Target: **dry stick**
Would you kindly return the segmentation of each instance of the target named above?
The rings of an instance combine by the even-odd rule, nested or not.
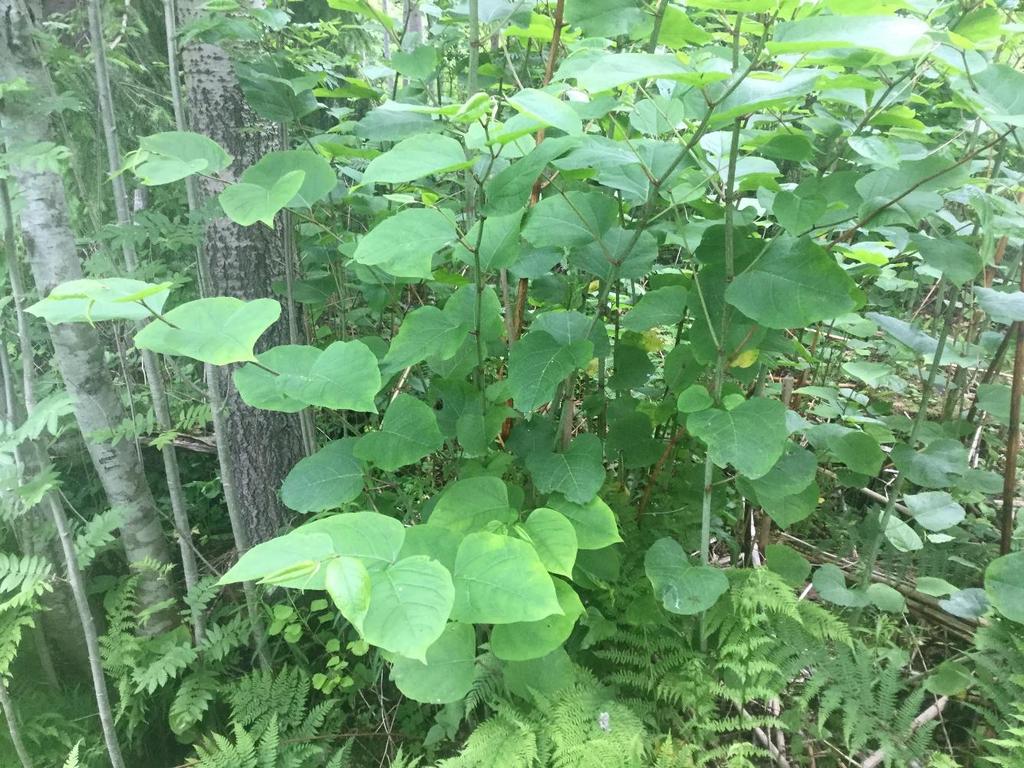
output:
[[[646,484],[645,489],[637,510],[636,517],[638,521],[644,514],[658,477],[664,465],[671,455],[676,445],[685,432],[685,426],[679,426],[670,439],[659,459],[651,471]]]
[[[12,743],[23,768],[33,768],[33,764],[22,738],[18,721],[5,681],[0,680],[0,705],[8,724],[8,728]]]
[[[117,125],[103,35],[101,0],[90,0],[88,4],[89,24],[99,105],[118,226],[130,227],[133,222],[123,175],[119,171],[122,161],[117,132]],[[187,594],[194,594],[198,584],[199,574],[183,485],[175,448],[170,442],[160,449],[179,547],[186,590]],[[162,432],[170,432],[173,427],[163,377],[157,356],[149,350],[141,350],[142,363],[157,423]],[[205,618],[198,604],[192,603],[190,609],[195,643],[200,645],[205,635]],[[130,275],[138,270],[137,254],[128,238],[122,240],[122,251],[126,269]]]
[[[920,713],[912,722],[910,728],[910,735],[922,726],[939,716],[948,704],[949,700],[948,696],[941,696],[931,705]],[[861,762],[860,768],[875,768],[885,760],[886,756],[885,750],[881,749],[874,752]]]
[[[234,465],[224,436],[227,431],[221,372],[217,366],[206,364],[204,370],[211,409],[221,482],[236,550],[241,557],[250,547],[251,543],[241,517],[234,475]],[[181,131],[186,130],[186,120],[176,61],[177,32],[173,0],[164,0],[169,73],[176,128]],[[258,661],[264,669],[269,668],[270,662],[266,647],[266,632],[252,582],[243,582],[242,586],[252,631],[252,638]],[[208,296],[210,292],[205,254],[200,250],[197,256],[201,295]],[[191,177],[185,181],[189,214],[195,214],[200,204],[198,190]]]

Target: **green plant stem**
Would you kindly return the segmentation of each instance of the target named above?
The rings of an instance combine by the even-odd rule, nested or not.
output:
[[[940,368],[948,334],[951,328],[955,314],[957,297],[957,291],[953,290],[943,315],[943,324],[921,393],[919,405],[907,443],[914,450],[918,435],[927,418],[928,403]],[[881,547],[881,543],[907,480],[904,472],[900,471],[888,492],[888,500],[879,522],[879,529],[870,542],[863,558],[863,572],[861,578],[861,586],[867,588]],[[936,303],[941,306],[945,292],[945,281],[942,280],[936,292]]]
[[[668,3],[668,0],[660,0],[654,14],[654,19],[652,31],[647,46],[647,52],[652,53],[656,50]]]

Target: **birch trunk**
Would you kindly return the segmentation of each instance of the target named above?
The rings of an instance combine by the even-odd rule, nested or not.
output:
[[[78,425],[111,507],[122,512],[121,542],[130,565],[150,561],[162,567],[171,563],[158,509],[151,494],[142,465],[130,442],[96,441],[94,434],[121,424],[126,416],[104,359],[103,349],[97,331],[87,324],[65,324],[49,327],[57,365],[74,404]],[[39,295],[46,296],[60,282],[83,277],[69,220],[67,200],[60,176],[50,171],[22,166],[15,161],[12,170],[21,194],[20,221],[23,241]],[[23,14],[24,5],[13,0],[0,0],[0,16],[6,20],[0,28],[0,78],[11,80],[22,78],[38,93],[45,92],[45,78],[30,42],[32,21]],[[158,632],[174,624],[174,592],[166,579],[147,567],[140,572],[138,595],[142,609],[152,612],[144,629]],[[8,97],[2,117],[9,134],[25,144],[48,140],[50,132],[46,116],[38,114],[30,97],[16,101]]]
[[[231,456],[240,514],[248,538],[254,545],[276,535],[287,515],[277,493],[286,474],[304,454],[299,416],[259,410],[247,406],[240,398],[229,375],[224,375],[226,447]],[[280,148],[277,128],[260,120],[248,106],[226,51],[214,45],[193,42],[183,48],[182,57],[191,129],[212,138],[234,157],[233,165],[222,174],[229,179],[237,178],[243,170],[268,152]],[[203,267],[211,295],[225,295],[247,300],[273,296],[272,282],[285,276],[281,231],[258,225],[243,228],[223,216],[210,222],[205,233]],[[281,319],[262,339],[262,348],[288,343],[287,320]],[[203,15],[204,0],[180,0],[178,10],[182,23],[191,21]],[[223,185],[205,178],[198,182],[199,197],[207,199],[219,192]]]
[[[118,172],[122,164],[122,159],[103,34],[101,0],[89,0],[88,11],[99,106],[103,129],[116,214],[119,226],[128,227],[133,223],[124,176]],[[165,471],[165,476],[181,558],[184,580],[187,593],[192,594],[197,586],[199,575],[186,502],[175,447],[169,443],[160,449]],[[157,355],[144,349],[141,353],[144,374],[146,378],[157,423],[161,431],[167,432],[173,428],[162,373]],[[194,637],[196,644],[201,643],[205,634],[205,618],[199,606],[193,602],[191,610]],[[125,267],[129,274],[134,273],[138,267],[136,251],[130,240],[124,238],[122,246]]]

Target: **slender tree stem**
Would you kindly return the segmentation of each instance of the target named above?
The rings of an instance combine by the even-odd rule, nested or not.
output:
[[[928,403],[941,365],[941,361],[955,314],[957,297],[957,291],[953,290],[944,312],[943,324],[921,393],[919,405],[908,440],[908,445],[916,451],[916,441],[922,427],[927,419]],[[900,471],[888,492],[888,500],[879,521],[879,529],[871,540],[863,559],[862,586],[866,587],[870,582],[872,573],[881,547],[881,543],[906,483],[906,475]],[[940,307],[945,293],[945,280],[942,280],[937,290],[936,302]]]
[[[122,161],[118,137],[117,123],[106,55],[106,47],[103,35],[101,0],[88,0],[88,12],[100,115],[102,121],[117,222],[120,227],[127,228],[134,225],[123,174],[119,173]],[[160,448],[179,547],[186,590],[190,594],[194,594],[199,578],[199,571],[176,450],[171,442]],[[148,350],[141,351],[143,369],[150,392],[154,412],[158,426],[164,432],[172,430],[173,425],[158,356]],[[205,619],[199,606],[193,602],[191,606],[191,617],[195,642],[201,643],[205,634]],[[129,237],[122,239],[122,251],[126,269],[131,274],[138,270],[137,255]]]
[[[5,681],[0,680],[0,704],[7,722],[12,743],[23,768],[33,768],[33,763],[22,738],[18,719]]]
[[[1024,395],[1024,322],[1018,321],[1014,324],[1016,329],[1016,336],[1011,389],[1009,423],[1005,456],[1005,462],[1000,525],[1000,554],[1008,554],[1011,550],[1015,522],[1014,505],[1017,496],[1017,462],[1020,449],[1021,435],[1021,400]],[[1024,272],[1022,272],[1022,290],[1024,290]]]

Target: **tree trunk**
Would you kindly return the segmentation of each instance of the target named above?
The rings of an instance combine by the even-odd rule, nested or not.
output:
[[[285,475],[304,454],[299,416],[252,409],[241,400],[229,375],[225,375],[226,443],[234,464],[234,480],[247,537],[254,545],[277,534],[286,514],[278,494]],[[191,129],[215,140],[234,157],[233,165],[222,174],[233,179],[267,152],[280,148],[276,128],[260,120],[248,106],[225,50],[210,44],[191,43],[181,51]],[[211,295],[231,296],[245,300],[273,296],[272,282],[285,276],[281,231],[260,225],[242,227],[223,217],[210,221],[203,240],[203,270]],[[287,321],[282,319],[263,336],[261,348],[288,343]],[[182,22],[189,22],[202,15],[203,0],[184,0],[177,5]],[[198,182],[200,196],[207,199],[221,191],[223,185],[205,177]]]
[[[97,441],[93,434],[121,424],[126,415],[107,368],[98,332],[87,324],[63,324],[49,327],[57,364],[69,394],[73,398],[76,420],[110,505],[122,513],[121,540],[129,564],[152,562],[161,567],[172,564],[158,511],[147,483],[142,465],[130,442]],[[21,193],[20,223],[25,247],[39,294],[45,296],[59,283],[82,277],[61,176],[49,171],[30,168],[15,162],[12,171]],[[39,93],[45,92],[45,75],[41,70],[30,41],[31,20],[23,16],[20,3],[0,0],[0,15],[5,21],[0,30],[0,76],[8,80],[24,79]],[[145,629],[156,633],[174,624],[174,594],[166,578],[145,567],[140,574],[138,596],[143,609],[152,610],[162,605],[147,621]],[[17,100],[7,97],[2,118],[9,135],[29,144],[50,139],[46,115],[37,114],[32,97]]]
[[[125,227],[133,225],[124,177],[118,172],[122,165],[122,159],[103,34],[101,0],[88,0],[89,23],[96,77],[99,109],[103,128],[118,226]],[[170,443],[160,449],[164,466],[166,482],[180,551],[186,592],[192,596],[198,583],[199,574],[186,501],[174,444]],[[166,432],[173,428],[162,372],[157,355],[149,350],[143,350],[141,354],[143,369],[146,378],[157,423],[161,431]],[[191,610],[194,638],[197,645],[201,643],[205,634],[205,618],[199,605],[192,600]],[[121,243],[127,273],[134,274],[138,267],[138,261],[134,246],[128,238]]]

